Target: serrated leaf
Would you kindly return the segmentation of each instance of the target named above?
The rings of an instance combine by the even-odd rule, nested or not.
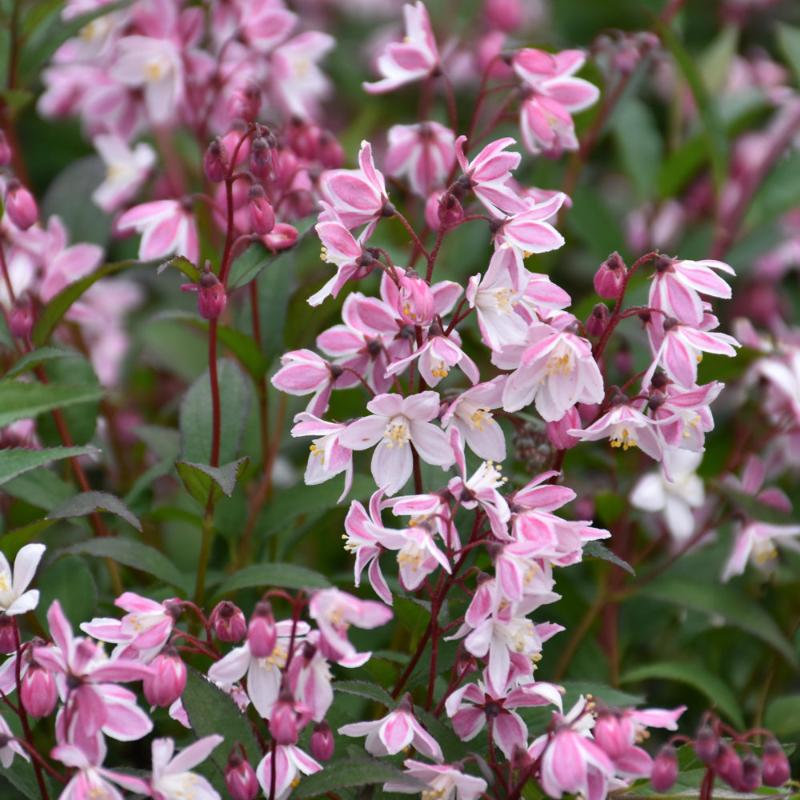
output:
[[[28,352],[12,366],[5,375],[4,378],[10,378],[15,377],[48,361],[66,358],[74,358],[80,355],[76,351],[47,346]]]
[[[777,38],[778,44],[783,54],[793,73],[794,77],[796,83],[800,84],[800,28],[784,23],[777,23]]]
[[[241,439],[249,412],[252,394],[251,386],[235,363],[228,359],[223,359],[218,362],[221,414],[221,432],[220,463],[230,463],[236,459]],[[180,411],[180,425],[183,459],[195,463],[204,463],[210,459],[212,435],[212,407],[209,375],[207,370],[192,385],[183,400]]]
[[[0,385],[0,428],[17,420],[31,418],[58,408],[64,408],[74,405],[99,400],[103,394],[102,387],[51,383],[25,382],[17,380],[1,380]]]
[[[390,763],[376,759],[358,757],[331,761],[326,764],[324,770],[313,775],[306,777],[291,795],[296,798],[313,798],[332,791],[384,783],[390,781],[421,791],[427,787],[423,783],[411,777]]]
[[[228,578],[216,589],[215,595],[227,595],[244,588],[268,588],[277,587],[297,590],[326,588],[330,587],[330,583],[323,575],[302,566],[282,563],[255,564],[244,568]]]
[[[623,684],[655,679],[674,681],[686,684],[696,689],[706,696],[714,706],[732,722],[740,730],[745,727],[742,713],[735,695],[722,679],[697,662],[657,662],[642,665],[626,672],[620,679]]]
[[[773,647],[794,669],[798,668],[798,658],[791,645],[771,616],[760,606],[746,597],[734,587],[713,582],[695,581],[668,576],[658,579],[638,590],[639,594],[684,608],[708,614],[722,619],[729,625],[748,632]]]
[[[589,557],[607,561],[622,569],[632,575],[636,574],[632,566],[599,541],[589,541],[584,544],[583,551],[584,555]]]
[[[336,681],[333,685],[334,690],[340,692],[364,698],[381,704],[387,708],[395,708],[396,702],[386,690],[377,684],[359,680],[349,680],[347,681]]]
[[[249,462],[249,458],[245,457],[217,468],[208,465],[182,461],[176,462],[176,468],[188,492],[204,507],[209,500],[209,495],[213,490],[215,499],[220,491],[228,497],[232,495],[239,478]]]
[[[186,686],[182,695],[182,703],[186,711],[194,731],[199,737],[215,734],[222,735],[225,741],[212,752],[210,759],[223,772],[230,752],[239,744],[243,745],[250,763],[256,763],[260,759],[261,751],[246,715],[242,713],[231,697],[209,681],[193,668],[189,666]]]
[[[120,537],[99,537],[72,545],[62,552],[88,555],[99,557],[110,558],[118,563],[149,574],[156,578],[180,589],[185,592],[191,591],[185,578],[165,555],[154,548],[131,539]]]
[[[5,483],[29,471],[50,463],[67,458],[91,454],[100,452],[95,448],[83,445],[83,447],[58,447],[39,450],[30,450],[22,448],[16,448],[0,450],[0,485]]]
[[[38,508],[48,511],[63,503],[76,493],[74,486],[43,466],[27,471],[4,484],[4,491],[10,495]]]
[[[63,519],[74,517],[86,516],[95,512],[104,511],[115,515],[123,519],[136,529],[141,532],[142,528],[140,521],[121,500],[112,494],[98,491],[88,491],[76,495],[48,513],[48,519]]]
[[[200,278],[200,271],[189,259],[184,256],[175,256],[159,265],[157,269],[157,274],[160,275],[167,269],[171,267],[176,269],[183,273],[192,283],[198,283]]]
[[[106,264],[87,276],[70,284],[49,301],[42,310],[34,326],[31,337],[34,344],[38,347],[45,345],[55,329],[67,312],[80,297],[100,279],[116,274],[137,265],[136,261],[128,260]]]

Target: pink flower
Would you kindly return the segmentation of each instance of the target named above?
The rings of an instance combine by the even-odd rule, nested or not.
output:
[[[412,759],[405,759],[404,764],[407,775],[427,785],[430,796],[435,797],[439,800],[476,800],[484,794],[487,788],[486,781],[463,772],[463,767],[455,766],[423,763]],[[419,789],[410,787],[407,783],[391,782],[384,783],[384,792],[393,792],[414,794],[419,793]]]
[[[382,299],[392,308],[404,324],[428,326],[432,323],[436,315],[442,317],[451,311],[462,290],[460,285],[452,281],[441,281],[429,286],[426,280],[410,269],[405,270],[396,266],[393,271],[394,280],[385,272],[382,278],[380,291]]]
[[[465,136],[459,136],[455,143],[457,159],[469,187],[493,216],[502,218],[505,213],[519,213],[526,210],[526,203],[517,193],[512,182],[511,173],[521,162],[521,154],[514,152],[507,152],[505,148],[516,143],[514,139],[508,137],[496,140],[484,147],[472,161],[468,161],[464,152]]]
[[[317,31],[306,31],[277,48],[271,56],[272,71],[271,76],[271,88],[280,104],[288,114],[304,119],[317,117],[320,101],[329,93],[330,83],[316,64],[334,47],[335,41],[330,35]]]
[[[584,54],[576,49],[553,54],[531,48],[519,50],[513,57],[512,64],[515,72],[522,80],[526,94],[520,108],[520,124],[523,141],[530,152],[536,154],[544,152],[557,154],[564,150],[574,150],[578,147],[571,114],[589,107],[599,98],[599,91],[594,85],[584,80],[572,77],[582,66],[585,60]]]
[[[355,555],[354,570],[354,586],[359,587],[363,570],[367,567],[370,584],[378,596],[388,605],[392,605],[392,595],[381,570],[379,560],[384,548],[383,540],[387,533],[391,535],[398,532],[384,527],[381,516],[383,492],[379,490],[371,495],[368,513],[359,501],[352,501],[345,519],[345,549]]]
[[[442,415],[442,423],[448,435],[451,428],[456,428],[467,446],[479,457],[487,461],[503,461],[506,456],[505,436],[500,426],[491,414],[491,410],[500,407],[502,403],[502,393],[505,377],[501,376],[488,382],[476,385],[459,394]]]
[[[3,717],[0,715],[0,736],[4,742],[0,748],[0,763],[4,769],[9,769],[12,765],[15,755],[18,755],[26,761],[30,761],[30,757],[19,743],[15,739],[14,734]]]
[[[15,616],[33,610],[39,603],[39,590],[28,590],[40,561],[46,549],[43,544],[28,544],[19,549],[15,559],[13,573],[4,554],[0,552],[0,613],[9,616]]]
[[[412,125],[396,125],[388,130],[388,147],[385,159],[385,167],[388,174],[394,177],[407,179],[412,191],[420,197],[428,197],[435,189],[443,187],[448,176],[455,162],[454,133],[448,128],[432,120]]]
[[[347,629],[352,625],[364,629],[373,629],[386,623],[393,615],[391,609],[379,602],[363,600],[334,588],[314,592],[309,603],[309,615],[316,621],[320,634],[320,644],[324,657],[349,667],[360,666],[370,658],[371,652],[359,653],[347,637]]]
[[[78,746],[71,744],[60,744],[51,751],[51,756],[67,766],[76,770],[59,797],[63,800],[92,800],[96,798],[108,798],[108,800],[122,800],[123,796],[116,788],[115,784],[137,794],[149,795],[148,783],[139,778],[110,770],[102,767],[106,752],[104,743],[96,757],[88,755]]]
[[[506,243],[512,247],[522,259],[534,254],[546,253],[561,248],[564,244],[564,238],[549,222],[564,203],[566,196],[558,193],[540,203],[529,203],[526,209],[503,220],[495,235],[495,241],[500,244]]]
[[[171,738],[155,739],[152,743],[152,773],[149,795],[167,800],[182,800],[190,796],[194,800],[218,800],[219,796],[206,779],[200,775],[189,770],[206,760],[213,750],[224,741],[224,736],[212,735],[199,739],[181,751],[178,755],[174,755],[175,743]]]
[[[410,701],[406,698],[398,708],[379,720],[374,721],[353,723],[340,727],[338,732],[343,735],[355,737],[366,736],[365,749],[371,754],[376,756],[395,755],[410,746],[415,748],[419,753],[440,763],[444,758],[439,745],[414,716]]]
[[[342,423],[328,422],[303,411],[295,417],[295,423],[291,433],[293,437],[304,436],[316,436],[310,446],[310,453],[304,477],[306,485],[316,485],[324,482],[343,472],[345,473],[344,489],[339,502],[348,494],[352,483],[352,451],[341,444],[340,439],[347,426]]]
[[[251,47],[261,53],[268,53],[285,40],[297,23],[297,16],[284,7],[282,0],[239,0],[234,7],[238,6],[240,31],[243,37]]]
[[[271,379],[272,385],[279,390],[289,394],[300,396],[313,394],[306,410],[312,415],[319,416],[327,410],[332,389],[337,376],[333,366],[309,349],[287,352],[281,358],[281,368]]]
[[[374,221],[382,216],[389,203],[383,175],[376,169],[373,160],[371,144],[366,141],[362,141],[359,153],[359,169],[353,170],[340,169],[324,172],[320,179],[320,187],[323,194],[346,227],[351,228]]]
[[[546,422],[560,420],[567,411],[579,402],[589,404],[602,402],[604,396],[603,379],[587,340],[566,331],[558,331],[544,323],[532,329],[536,341],[523,351],[519,368],[509,376],[505,384],[503,394],[503,408],[508,411],[517,411],[534,401],[537,410]]]
[[[603,800],[607,793],[608,783],[614,774],[614,765],[603,750],[589,737],[593,721],[585,699],[581,697],[567,715],[554,714],[555,729],[553,733],[544,734],[534,741],[528,752],[533,759],[540,758],[540,776],[542,788],[551,798],[560,798],[564,793],[580,794],[588,800]]]
[[[472,383],[476,383],[480,377],[477,367],[474,362],[461,348],[460,336],[453,330],[449,335],[445,335],[440,326],[432,324],[425,343],[408,357],[394,361],[387,370],[387,375],[401,374],[413,361],[418,360],[420,373],[428,386],[434,387],[447,376],[452,367],[458,366]]]
[[[134,230],[142,234],[138,255],[141,260],[148,261],[166,257],[173,254],[184,256],[195,264],[199,254],[198,234],[195,221],[190,209],[179,200],[161,200],[146,203],[136,206],[122,214],[117,222],[117,229],[121,232]]]
[[[508,691],[496,692],[482,682],[466,684],[451,694],[445,704],[447,714],[452,720],[453,728],[460,739],[465,742],[474,739],[487,723],[491,726],[492,736],[495,743],[510,761],[516,748],[527,748],[528,729],[524,721],[513,709],[521,707],[535,707],[552,704],[560,710],[562,701],[559,687],[548,683],[526,683]]]
[[[116,45],[116,59],[110,70],[111,76],[126,85],[143,91],[146,109],[151,121],[155,125],[162,125],[173,121],[184,91],[183,67],[179,51],[175,43],[167,39],[159,39],[146,36],[134,35],[121,38]]]
[[[432,74],[439,64],[439,53],[433,34],[427,10],[422,2],[420,0],[414,5],[406,4],[403,9],[404,13],[406,34],[402,42],[388,44],[384,52],[377,58],[377,68],[383,76],[382,80],[363,84],[365,90],[373,94],[390,92],[401,86],[424,78]]]
[[[576,429],[570,430],[569,434],[583,441],[596,441],[608,437],[612,447],[626,450],[637,446],[654,460],[661,460],[663,450],[658,434],[658,424],[651,418],[647,417],[633,405],[621,404],[615,406],[591,425],[584,430]]]
[[[96,136],[92,142],[106,165],[106,178],[92,193],[92,199],[100,208],[109,213],[115,211],[134,196],[146,178],[156,159],[154,150],[148,144],[140,143],[133,149],[119,136],[110,134]]]
[[[727,299],[731,297],[731,287],[716,274],[714,270],[735,274],[732,268],[723,262],[711,260],[696,261],[671,259],[662,256],[656,263],[656,269],[649,295],[649,305],[656,308],[686,324],[697,326],[701,325],[704,315],[704,309],[700,294]]]
[[[275,800],[283,800],[289,796],[296,783],[300,774],[305,775],[313,774],[322,770],[322,766],[316,761],[295,745],[276,745],[274,752],[268,752],[257,766],[256,772],[260,786],[267,797],[271,796],[273,783],[273,760],[275,769],[274,785],[275,791],[274,796]]]
[[[699,452],[703,451],[705,434],[714,429],[714,421],[709,407],[722,390],[723,384],[715,381],[705,385],[686,390],[674,384],[667,384],[662,391],[653,392],[651,403],[655,408],[652,416],[658,423],[655,432],[666,445]]]
[[[438,415],[440,401],[437,393],[428,391],[405,398],[397,394],[380,394],[367,403],[367,409],[373,414],[350,423],[341,437],[342,444],[353,450],[364,450],[377,445],[372,458],[372,475],[378,486],[390,495],[397,493],[405,484],[412,472],[412,446],[424,462],[445,468],[454,462],[447,438],[443,431],[429,422]]]

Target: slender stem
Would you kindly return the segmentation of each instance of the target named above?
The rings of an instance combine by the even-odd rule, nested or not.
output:
[[[562,653],[556,666],[553,679],[558,682],[566,672],[575,653],[583,640],[590,630],[592,625],[604,606],[606,601],[605,591],[601,591],[593,603],[587,610],[580,622],[574,629],[565,649]]]
[[[217,340],[218,328],[217,319],[209,320],[208,351],[209,372],[212,406],[212,438],[210,460],[211,466],[215,467],[219,466],[221,435],[221,407],[219,383],[217,364]]]
[[[393,215],[393,216],[397,218],[405,228],[411,237],[416,247],[424,255],[427,261],[430,257],[430,255],[413,227],[402,213],[396,210]]]
[[[205,582],[207,570],[214,534],[214,522],[213,517],[214,507],[212,497],[210,495],[202,522],[202,533],[201,546],[198,563],[194,596],[194,601],[197,605],[201,605],[203,601],[205,589]]]

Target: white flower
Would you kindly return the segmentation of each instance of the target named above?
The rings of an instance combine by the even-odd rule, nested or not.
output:
[[[39,603],[39,590],[26,591],[33,578],[39,563],[46,548],[41,544],[29,544],[20,549],[15,559],[13,573],[4,555],[0,552],[0,612],[10,616],[22,614],[34,609]]]
[[[190,770],[206,759],[215,748],[223,741],[224,737],[217,735],[210,735],[202,738],[182,750],[180,754],[174,756],[174,740],[167,738],[157,739],[152,742],[152,787],[155,796],[167,800],[219,800],[219,795],[204,778]]]
[[[93,144],[106,165],[106,178],[93,192],[92,199],[100,208],[107,212],[113,212],[133,197],[145,179],[148,172],[155,162],[155,152],[148,144],[140,143],[132,150],[120,136],[110,134],[97,136]]]

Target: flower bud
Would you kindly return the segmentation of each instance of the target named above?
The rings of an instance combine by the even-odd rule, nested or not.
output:
[[[459,223],[464,217],[464,212],[461,202],[451,193],[445,193],[440,200],[437,213],[439,221],[443,227],[448,227]]]
[[[732,746],[726,743],[721,743],[718,755],[714,762],[714,768],[717,773],[728,785],[737,790],[741,784],[743,776],[743,765],[739,756]]]
[[[213,608],[210,618],[210,623],[217,639],[222,642],[231,643],[240,642],[247,635],[247,622],[244,614],[240,608],[230,601],[222,601]]]
[[[318,156],[318,147],[320,132],[318,127],[303,120],[295,117],[291,119],[286,129],[286,141],[293,151],[301,158],[307,161],[315,161]]]
[[[323,131],[320,135],[318,145],[318,159],[322,166],[328,169],[335,169],[339,168],[344,164],[345,156],[344,151],[341,145],[334,135],[328,131]]]
[[[698,731],[695,738],[694,745],[695,752],[698,758],[704,763],[708,765],[714,762],[720,753],[720,740],[709,725],[703,725]]]
[[[186,685],[187,675],[187,669],[177,652],[173,650],[165,650],[150,663],[153,672],[143,680],[143,689],[146,700],[151,706],[168,707],[180,697]]]
[[[11,163],[12,157],[12,151],[5,134],[1,129],[0,131],[0,167],[6,167]]]
[[[653,763],[650,779],[652,786],[655,791],[660,793],[668,790],[675,784],[678,774],[678,764],[677,753],[675,749],[672,745],[667,744],[660,750]]]
[[[560,450],[566,450],[575,446],[580,441],[568,433],[569,430],[581,428],[581,421],[579,413],[576,407],[571,407],[562,418],[556,421],[547,423],[546,428],[547,437],[550,443],[556,448]]]
[[[27,296],[23,296],[18,299],[17,303],[9,315],[9,328],[12,334],[16,337],[25,340],[30,336],[34,323],[34,310],[32,304]]]
[[[334,753],[335,743],[333,734],[328,723],[324,721],[315,725],[310,740],[310,750],[313,757],[319,761],[327,761],[331,759]]]
[[[38,208],[32,194],[15,178],[7,182],[5,201],[6,212],[15,226],[22,230],[27,230],[38,220]]]
[[[762,775],[761,763],[757,756],[752,753],[748,753],[742,760],[742,776],[737,790],[741,792],[752,793],[761,785]]]
[[[251,228],[254,233],[262,236],[271,232],[275,225],[275,214],[273,209],[266,197],[265,191],[262,186],[258,184],[253,184],[249,191],[249,215]]]
[[[25,711],[31,716],[37,718],[49,716],[55,708],[58,698],[57,687],[52,673],[42,667],[34,661],[30,664],[21,681],[20,692],[20,698]]]
[[[776,787],[781,786],[788,781],[791,775],[789,761],[783,749],[776,739],[773,738],[768,740],[764,746],[762,766],[762,779],[765,786]]]
[[[298,229],[287,223],[282,223],[278,222],[271,232],[263,237],[263,242],[271,251],[275,252],[289,249],[294,246],[298,238]]]
[[[603,303],[597,303],[594,307],[591,313],[587,318],[585,325],[586,330],[589,335],[595,337],[600,337],[607,327],[610,314],[607,306]]]
[[[484,10],[487,21],[491,27],[505,31],[510,33],[514,32],[522,26],[524,17],[524,12],[522,0],[486,0]]]
[[[613,252],[601,265],[595,275],[593,281],[595,290],[599,296],[608,299],[617,299],[620,293],[626,277],[627,271],[626,266],[619,253]]]
[[[225,785],[232,800],[253,800],[259,794],[259,785],[255,771],[248,761],[234,751],[230,756],[225,769]]]
[[[294,701],[290,692],[282,691],[272,710],[269,722],[270,733],[278,745],[292,745],[296,743],[299,735],[297,720],[297,715],[294,708]]]
[[[232,116],[253,122],[257,117],[261,107],[262,99],[261,92],[258,86],[252,82],[248,82],[244,87],[234,91],[229,102],[229,106]]]
[[[259,136],[252,140],[250,154],[250,170],[257,178],[262,179],[270,177],[273,169],[273,162],[272,151],[265,137]]]
[[[222,182],[227,176],[229,168],[229,161],[225,145],[221,138],[216,137],[209,145],[204,155],[203,165],[205,174],[209,181],[216,183]]]
[[[247,639],[251,655],[256,658],[265,658],[271,655],[274,650],[277,640],[277,632],[270,604],[266,602],[260,602],[256,605],[248,626]]]
[[[215,320],[222,314],[227,304],[227,295],[224,287],[217,277],[210,269],[206,269],[201,276],[199,284],[198,297],[198,310],[201,316],[208,320]]]
[[[16,639],[14,627],[14,622],[12,618],[0,612],[0,653],[9,654],[15,652],[16,648]]]

